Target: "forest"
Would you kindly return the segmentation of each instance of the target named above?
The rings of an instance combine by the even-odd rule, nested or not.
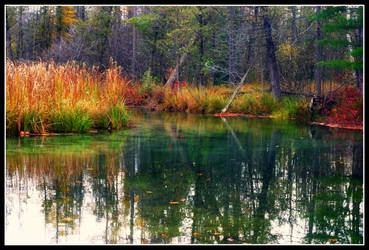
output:
[[[4,187],[5,243],[11,245],[80,244],[270,244],[286,245],[307,244],[363,244],[365,235],[363,157],[365,153],[363,141],[364,81],[363,75],[364,5],[102,5],[9,5],[4,7],[5,59],[6,150]]]
[[[363,6],[291,6],[250,6],[246,5],[204,6],[117,6],[101,6],[85,5],[65,6],[9,5],[5,7],[6,31],[6,130],[8,135],[40,134],[48,132],[84,132],[92,128],[119,129],[130,124],[127,106],[144,107],[152,110],[231,115],[243,115],[302,120],[319,124],[362,129],[363,113]]]

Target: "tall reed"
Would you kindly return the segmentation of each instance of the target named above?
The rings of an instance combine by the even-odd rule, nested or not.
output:
[[[125,96],[129,95],[129,82],[126,78],[122,77],[121,68],[112,62],[107,70],[102,73],[98,67],[87,67],[85,64],[79,65],[74,62],[70,62],[60,65],[53,62],[13,62],[8,60],[6,63],[6,131],[9,135],[17,133],[21,131],[28,131],[32,133],[41,133],[53,131],[74,132],[84,132],[93,127],[98,127],[96,121],[92,119],[99,114],[105,114],[110,107],[118,105],[124,105],[125,101]],[[128,112],[123,113],[128,117]]]

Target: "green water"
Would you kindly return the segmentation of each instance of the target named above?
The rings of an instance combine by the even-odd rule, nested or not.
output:
[[[136,124],[132,129],[110,133],[102,132],[96,134],[19,138],[6,138],[5,209],[5,244],[363,244],[363,132],[303,125],[293,122],[284,122],[268,119],[226,118],[198,115],[135,112]]]

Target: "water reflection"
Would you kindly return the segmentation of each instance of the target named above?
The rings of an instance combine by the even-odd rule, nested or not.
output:
[[[6,180],[6,226],[5,237],[7,244],[168,244],[239,244],[243,243],[256,244],[277,243],[288,244],[361,244],[363,240],[363,170],[362,133],[301,125],[262,119],[220,119],[215,117],[177,114],[167,114],[137,113],[137,127],[130,130],[108,134],[12,139],[7,137]]]

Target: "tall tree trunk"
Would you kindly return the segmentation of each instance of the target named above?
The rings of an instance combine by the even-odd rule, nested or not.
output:
[[[133,24],[132,31],[132,55],[131,72],[132,76],[135,81],[136,77],[136,29],[134,25]],[[136,6],[132,6],[132,16],[135,17],[136,15]]]
[[[194,75],[193,81],[191,82],[196,83],[198,84],[196,85],[204,85],[204,77],[201,71],[201,70],[203,66],[204,46],[204,41],[202,31],[202,27],[204,26],[203,13],[201,13],[202,7],[199,7],[200,11],[200,13],[198,16],[198,20],[200,28],[198,32],[199,34],[199,56],[198,61]],[[198,81],[199,79],[199,83]]]
[[[83,22],[84,20],[85,22],[85,6],[80,6],[79,9],[79,16]]]
[[[298,35],[296,21],[296,6],[291,6],[292,19],[291,20],[291,27],[293,36],[293,40],[296,41],[298,39]]]
[[[63,7],[61,6],[57,6],[56,9],[56,21],[57,41],[58,43],[61,39],[62,35],[62,30],[63,22],[62,24],[63,14]]]
[[[24,48],[23,43],[23,8],[21,5],[19,8],[19,21],[18,19],[19,25],[18,41],[17,52],[17,58],[20,59],[23,57],[23,52]]]
[[[321,95],[321,72],[322,70],[320,66],[316,66],[316,94],[319,98]],[[322,47],[319,43],[317,46],[317,62],[323,61],[322,60]],[[321,23],[319,19],[318,18],[317,25],[317,39],[318,41],[321,40]],[[321,10],[321,6],[316,6],[316,10],[317,14],[319,14]]]
[[[269,19],[266,7],[262,7],[264,11],[262,16],[263,18],[263,24],[266,42],[267,56],[268,65],[270,73],[270,77],[272,92],[273,96],[278,99],[281,97],[280,84],[280,80],[279,76],[277,63],[275,53],[275,48],[274,43],[272,37],[272,31],[270,19]]]
[[[8,13],[6,10],[6,31],[7,45],[9,57],[10,60],[13,60],[13,55],[11,43],[11,39],[10,28],[8,18]]]
[[[154,39],[153,46],[151,51],[150,68],[153,76],[157,75],[156,74],[156,62],[155,64],[156,59],[157,41],[157,37],[158,35],[156,31],[154,34]]]
[[[360,27],[355,30],[355,41],[357,45],[354,47],[362,47],[363,45],[363,31],[362,27]],[[356,78],[357,86],[361,93],[363,93],[363,84],[362,86],[363,80],[363,69],[356,69]],[[360,58],[355,58],[355,60],[362,60],[361,56]]]
[[[235,51],[234,36],[234,17],[235,11],[234,6],[229,6],[228,8],[230,20],[229,21],[229,29],[228,34],[229,32],[228,39],[228,53],[229,59],[228,57],[229,63],[229,70],[228,68],[229,76],[228,81],[232,83],[234,83],[235,79],[234,75],[235,71],[235,56],[234,49]]]
[[[250,34],[249,35],[248,48],[247,61],[247,65],[250,65],[254,55],[254,49],[255,51],[254,45],[255,41],[256,29],[256,25],[257,25],[256,21],[252,21]],[[257,8],[259,7],[253,7],[254,9],[254,15],[257,19],[257,12],[258,14]]]

